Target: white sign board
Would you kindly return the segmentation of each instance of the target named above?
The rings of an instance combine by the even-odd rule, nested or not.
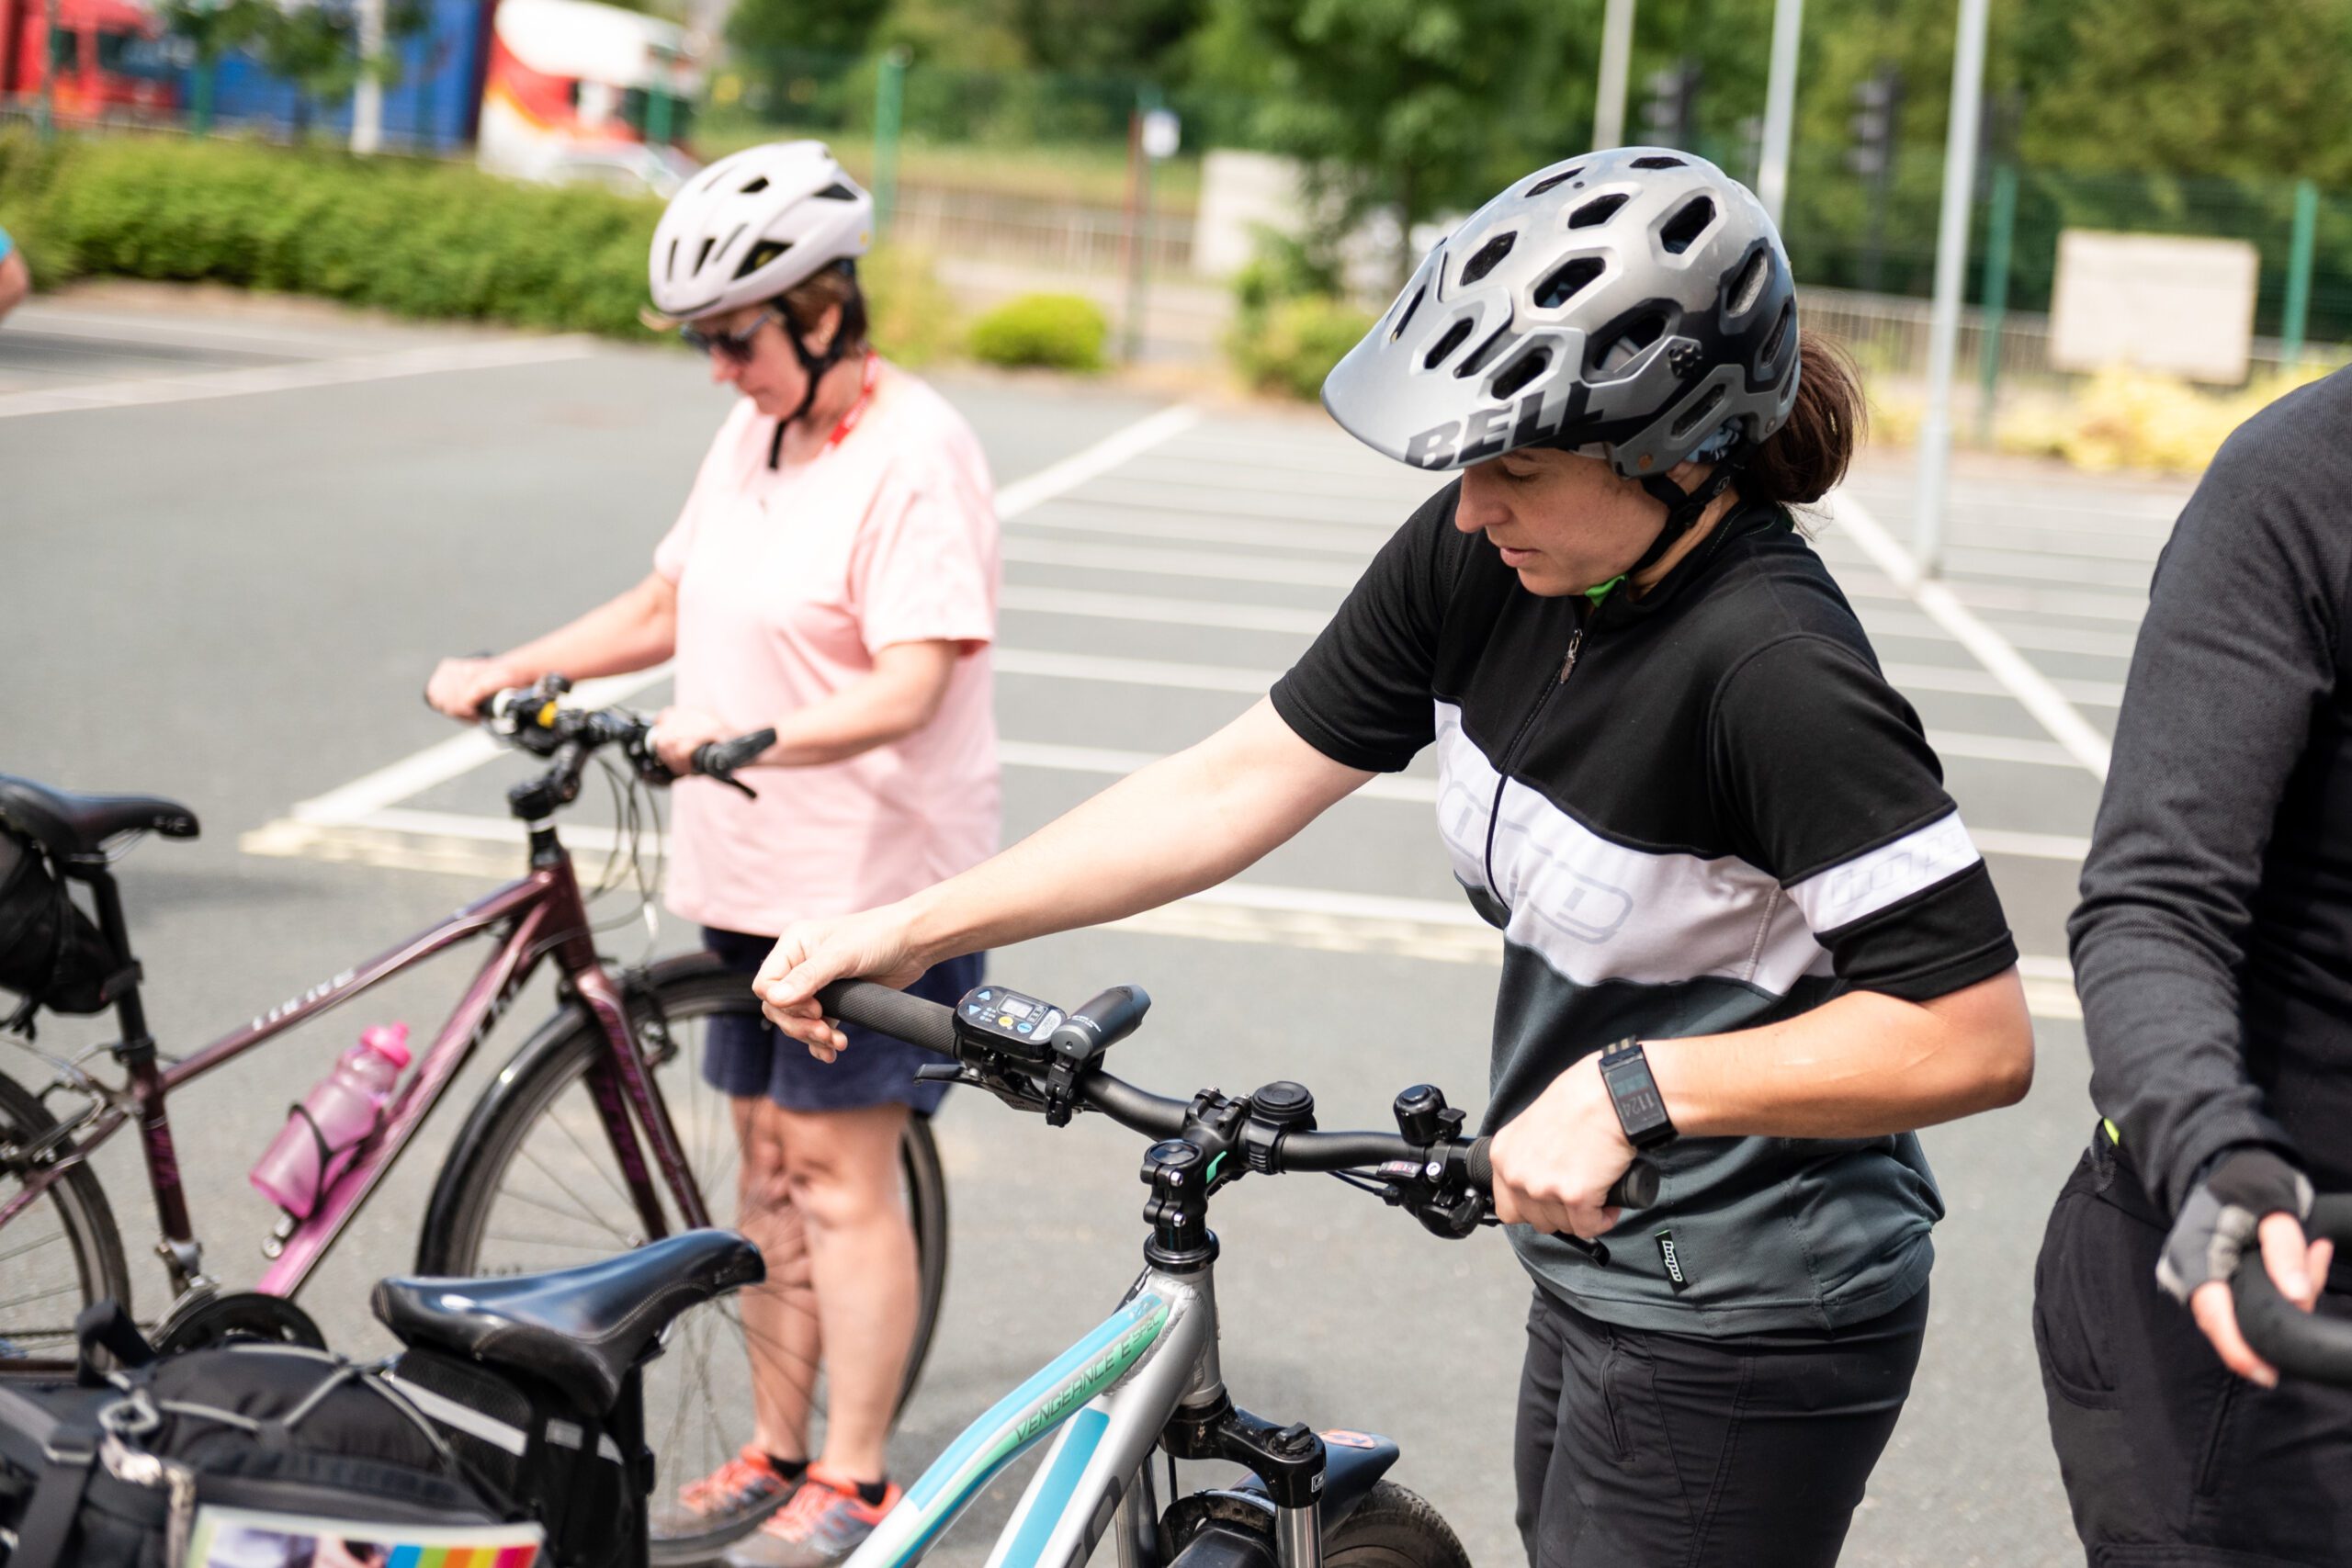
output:
[[[2240,241],[2067,230],[2060,236],[2049,349],[2053,368],[2089,372],[2120,366],[2174,374],[2202,381],[2233,385],[2245,381],[2248,368],[2259,258],[2255,245]]]
[[[1174,156],[1181,145],[1181,121],[1175,111],[1162,108],[1148,111],[1143,117],[1141,133],[1143,151],[1153,160],[1164,160]]]

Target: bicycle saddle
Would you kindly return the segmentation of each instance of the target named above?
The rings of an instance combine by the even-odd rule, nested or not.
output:
[[[170,838],[194,838],[199,830],[197,818],[188,808],[170,800],[151,796],[80,795],[10,775],[0,774],[0,817],[42,842],[60,858],[96,853],[107,840],[124,831],[151,830]]]
[[[662,1331],[683,1311],[741,1285],[759,1283],[766,1274],[761,1252],[735,1232],[705,1228],[669,1237],[595,1263],[550,1272],[487,1278],[394,1277],[378,1282],[371,1298],[372,1312],[405,1344],[505,1367],[551,1383],[600,1416],[616,1403],[628,1372],[647,1357]]]

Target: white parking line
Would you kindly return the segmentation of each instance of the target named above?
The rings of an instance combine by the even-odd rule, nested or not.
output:
[[[1102,570],[1135,575],[1167,576],[1260,584],[1345,588],[1353,585],[1363,572],[1361,565],[1209,552],[1012,537],[1002,540],[1001,547],[1004,560],[1034,565]]]
[[[1049,513],[1035,510],[1020,519],[1021,529],[1101,534],[1117,536],[1244,545],[1341,555],[1359,561],[1368,560],[1386,536],[1385,533],[1345,524],[1287,523],[1274,529],[1262,523],[1228,521],[1177,507],[1141,509],[1124,503],[1100,501],[1091,495],[1058,501]]]
[[[1015,517],[1047,500],[1060,496],[1196,426],[1203,416],[1196,407],[1180,404],[1150,415],[1034,474],[1000,488],[996,497],[999,518]]]
[[[2007,638],[1979,619],[1941,583],[1921,576],[1913,558],[1859,502],[1840,495],[1833,508],[1838,524],[1862,544],[1887,576],[1909,586],[1920,609],[1952,638],[1962,643],[2003,684],[2077,763],[2104,782],[2109,763],[2110,745]]]
[[[1056,589],[1007,584],[1000,594],[1000,607],[1035,613],[1187,626],[1313,635],[1319,632],[1330,618],[1329,612],[1233,604],[1216,601]]]
[[[149,405],[356,384],[423,375],[565,361],[583,357],[594,350],[594,339],[568,336],[429,346],[380,355],[202,373],[183,377],[138,378],[0,395],[0,419]]]

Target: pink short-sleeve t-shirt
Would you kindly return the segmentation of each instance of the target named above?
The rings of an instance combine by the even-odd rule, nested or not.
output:
[[[1000,578],[999,528],[986,459],[967,423],[923,382],[884,364],[865,404],[845,434],[809,461],[767,467],[778,423],[741,399],[717,434],[680,517],[655,552],[655,570],[678,587],[675,700],[748,732],[841,690],[870,672],[876,650],[904,641],[953,640],[963,646],[935,716],[915,734],[835,764],[744,770],[756,801],[702,777],[675,784],[666,902],[675,914],[700,924],[771,936],[797,919],[854,911],[912,894],[994,853],[1001,824],[990,660]]]

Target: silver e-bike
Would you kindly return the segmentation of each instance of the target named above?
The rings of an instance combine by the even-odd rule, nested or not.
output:
[[[1101,1070],[1102,1054],[1142,1021],[1149,998],[1136,987],[1114,987],[1074,1011],[994,985],[977,987],[952,1008],[854,980],[820,992],[825,1012],[952,1057],[920,1069],[923,1077],[977,1087],[1058,1127],[1086,1109],[1156,1139],[1145,1156],[1145,1269],[1114,1315],[978,1417],[912,1485],[854,1555],[848,1568],[893,1568],[920,1562],[965,1506],[1015,1459],[1048,1438],[1053,1442],[988,1559],[988,1568],[1077,1568],[1108,1535],[1125,1568],[1468,1568],[1457,1536],[1428,1502],[1385,1478],[1400,1451],[1386,1437],[1266,1420],[1236,1406],[1220,1375],[1214,1272],[1219,1244],[1205,1224],[1211,1197],[1247,1173],[1330,1171],[1414,1213],[1434,1234],[1457,1239],[1492,1223],[1486,1141],[1463,1138],[1464,1113],[1426,1084],[1396,1097],[1396,1134],[1317,1132],[1310,1092],[1279,1081],[1239,1098],[1206,1089],[1186,1101],[1149,1094]],[[1173,1460],[1234,1461],[1247,1472],[1232,1484],[1158,1502],[1149,1459],[1157,1447]],[[1657,1171],[1638,1161],[1611,1197],[1636,1208],[1656,1201]]]

